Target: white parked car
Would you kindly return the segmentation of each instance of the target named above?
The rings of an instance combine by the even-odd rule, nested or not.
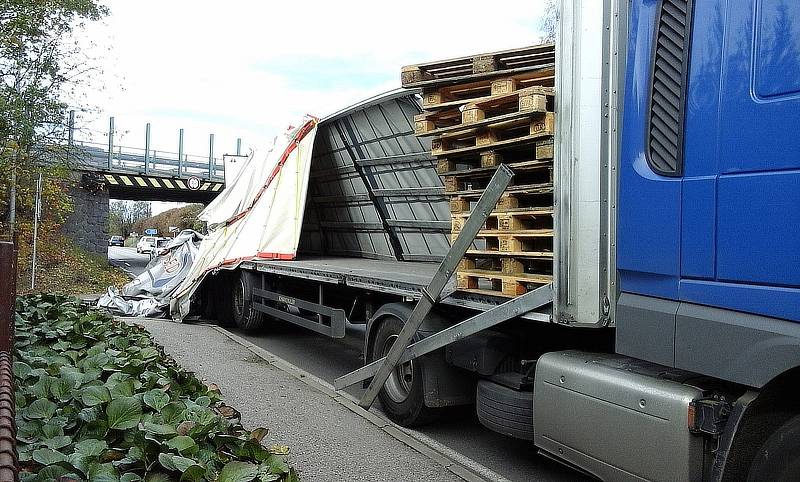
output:
[[[144,236],[139,239],[136,245],[137,253],[150,253],[154,251],[158,237],[154,236]]]

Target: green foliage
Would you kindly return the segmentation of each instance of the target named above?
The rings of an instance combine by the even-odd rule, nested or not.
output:
[[[261,442],[267,431],[262,428],[247,432],[238,421],[238,413],[223,404],[217,386],[204,384],[165,355],[142,328],[115,321],[104,313],[84,307],[76,299],[54,295],[35,295],[18,298],[16,308],[16,357],[13,369],[17,388],[18,449],[22,470],[21,481],[66,479],[116,482],[151,481],[297,481],[297,474],[285,461],[286,448],[278,445],[267,448]]]

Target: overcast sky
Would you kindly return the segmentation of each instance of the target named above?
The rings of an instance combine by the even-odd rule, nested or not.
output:
[[[114,115],[118,133],[116,145],[144,147],[144,124],[151,121],[153,149],[177,152],[178,129],[184,127],[187,154],[207,154],[209,132],[216,135],[216,155],[235,152],[235,138],[242,137],[244,150],[265,145],[277,134],[307,113],[321,117],[372,95],[398,87],[402,65],[536,44],[539,40],[544,0],[492,2],[480,1],[306,1],[106,0],[112,14],[100,24],[89,25],[84,35],[97,44],[96,53],[105,72],[95,80],[104,88],[87,92],[88,104],[100,108],[100,114],[82,116],[78,123],[85,129],[78,137],[107,143],[108,116]]]

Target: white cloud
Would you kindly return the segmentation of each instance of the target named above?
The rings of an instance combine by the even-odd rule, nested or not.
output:
[[[88,93],[89,102],[101,108],[101,114],[84,120],[90,128],[100,132],[107,130],[107,117],[114,114],[118,131],[123,135],[116,144],[143,147],[145,122],[152,122],[152,147],[162,150],[177,151],[178,128],[186,129],[186,151],[195,154],[207,153],[208,133],[215,133],[217,154],[234,151],[236,138],[242,136],[245,148],[262,144],[305,113],[323,116],[369,96],[399,86],[400,66],[409,64],[533,44],[537,42],[543,2],[507,1],[500,4],[484,1],[436,1],[408,0],[400,2],[342,0],[279,2],[232,0],[224,2],[205,0],[107,0],[112,14],[101,24],[89,26],[85,35],[95,40],[104,70],[105,91]],[[104,142],[98,133],[94,139]]]

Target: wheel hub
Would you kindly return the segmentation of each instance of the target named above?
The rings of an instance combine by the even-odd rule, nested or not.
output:
[[[408,362],[398,365],[391,373],[384,385],[384,390],[391,400],[400,404],[407,399],[411,391],[413,384],[413,360]],[[398,335],[391,335],[384,345],[382,356],[385,357],[398,337]]]

